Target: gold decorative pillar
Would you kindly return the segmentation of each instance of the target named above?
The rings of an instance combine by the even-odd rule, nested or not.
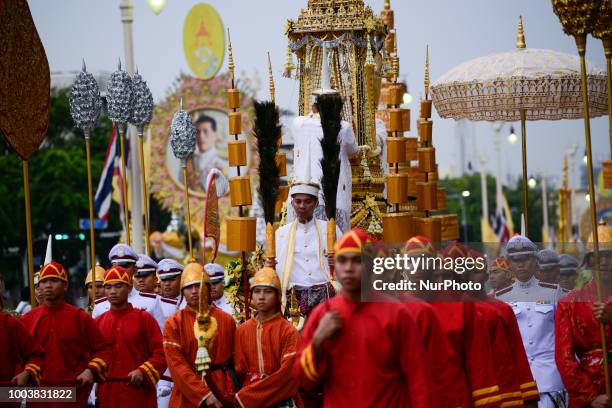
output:
[[[241,166],[246,165],[246,142],[239,140],[239,136],[242,132],[242,115],[238,110],[240,106],[240,91],[235,88],[235,80],[233,55],[230,35],[228,29],[228,65],[230,73],[231,85],[227,92],[228,106],[230,110],[229,119],[229,133],[234,136],[234,140],[230,142],[232,154],[229,159],[231,166],[236,167],[236,176],[229,178],[231,205],[238,208],[238,216],[226,216],[227,230],[226,242],[228,250],[240,252],[241,256],[242,280],[242,286],[244,301],[243,318],[247,321],[250,316],[250,307],[248,273],[246,252],[250,252],[256,250],[256,218],[245,215],[245,207],[252,204],[252,198],[249,174],[241,175]]]

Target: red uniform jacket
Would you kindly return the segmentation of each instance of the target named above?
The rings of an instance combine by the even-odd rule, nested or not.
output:
[[[195,359],[198,347],[194,332],[194,325],[196,313],[187,307],[168,318],[165,324],[163,334],[166,359],[174,384],[169,404],[171,408],[197,407],[213,392],[219,401],[230,407],[233,403],[232,386],[230,377],[225,368],[230,365],[233,355],[234,338],[236,329],[236,323],[232,317],[215,306],[211,305],[211,315],[217,320],[218,328],[211,346],[208,350],[212,363],[204,380],[195,370]]]
[[[499,383],[501,402],[502,406],[523,406],[523,397],[520,388],[518,368],[515,363],[504,327],[504,323],[501,317],[499,309],[495,304],[502,302],[474,301],[474,303],[477,313],[485,323],[488,330],[489,338],[496,350],[492,355],[496,377]]]
[[[120,378],[127,377],[128,373],[139,368],[144,378],[144,383],[139,387],[132,386],[125,382],[110,382],[99,384],[97,391],[100,407],[125,407],[136,404],[140,404],[145,407],[156,406],[157,401],[156,390],[156,385],[166,368],[161,331],[155,319],[148,313],[142,310],[133,308],[130,303],[126,309],[117,311],[111,309],[95,319],[99,329],[113,343],[113,353],[108,365],[107,377]]]
[[[0,382],[10,382],[14,376],[24,370],[30,372],[30,379],[32,384],[39,384],[40,380],[40,376],[43,366],[44,352],[38,343],[27,331],[18,319],[0,311],[0,362]]]
[[[469,394],[465,374],[461,365],[461,360],[442,330],[440,323],[434,313],[432,306],[427,303],[406,295],[404,304],[410,312],[418,327],[424,343],[425,353],[433,380],[433,391],[434,399],[431,406],[437,406],[443,408],[456,406],[456,401],[467,401]]]
[[[262,323],[255,318],[252,318],[237,328],[235,346],[235,367],[237,375],[242,381],[242,388],[236,395],[236,399],[241,407],[245,408],[258,407],[271,407],[280,402],[292,398],[299,408],[301,404],[297,391],[297,383],[292,375],[292,371],[299,339],[299,335],[296,329],[285,319],[278,314]]]
[[[41,345],[45,353],[44,364],[45,368],[42,374],[42,383],[48,382],[76,381],[77,376],[86,368],[90,368],[96,376],[105,371],[112,351],[111,345],[100,332],[92,318],[85,311],[63,302],[58,306],[53,308],[46,305],[39,306],[21,317],[21,321],[29,332]],[[86,407],[88,396],[91,390],[91,386],[77,388],[76,394],[77,402],[73,404],[61,403],[33,403],[28,406],[47,408]]]
[[[425,352],[419,331],[405,306],[397,302],[355,303],[340,295],[326,301],[315,308],[309,318],[303,332],[295,364],[294,372],[301,386],[307,389],[312,389],[323,384],[324,407],[429,407],[432,400],[432,381],[426,362],[422,357]],[[313,341],[314,332],[325,313],[330,310],[338,312],[343,322],[343,328],[324,344],[321,355],[315,355]]]
[[[500,391],[493,364],[490,339],[484,322],[478,316],[473,302],[457,301],[453,302],[441,301],[432,301],[431,304],[444,332],[461,360],[461,365],[464,370],[469,392],[466,400],[457,401],[456,406],[468,407],[475,406],[481,408],[499,406],[501,401]]]
[[[503,323],[504,334],[509,348],[504,350],[510,353],[508,354],[514,367],[514,374],[516,378],[523,401],[535,401],[539,400],[539,393],[531,371],[522,340],[516,317],[511,307],[504,302],[498,301],[491,301],[488,304],[496,308]]]
[[[598,395],[605,394],[605,386],[599,321],[595,319],[592,308],[593,302],[597,300],[595,283],[591,282],[582,288],[570,292],[559,300],[557,307],[555,321],[555,360],[564,384],[569,394],[569,408],[588,406]],[[606,336],[608,350],[612,350],[612,330],[606,325]]]

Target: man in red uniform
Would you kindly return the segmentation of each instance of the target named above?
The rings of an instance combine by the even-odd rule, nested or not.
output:
[[[511,268],[510,263],[507,258],[502,256],[495,259],[491,264],[488,277],[491,287],[493,290],[492,295],[496,291],[507,287],[513,285],[513,274]]]
[[[537,407],[539,399],[539,393],[532,374],[524,347],[516,318],[511,307],[504,302],[498,301],[487,295],[484,288],[488,277],[485,262],[482,268],[475,267],[468,269],[465,274],[466,280],[480,284],[480,289],[470,292],[469,296],[484,312],[491,339],[494,345],[492,353],[496,375],[499,381],[502,402],[501,406],[519,406],[521,399],[525,406]],[[465,256],[474,260],[475,266],[478,259],[485,260],[484,255],[474,250],[469,250]]]
[[[36,385],[40,383],[40,377],[44,356],[44,352],[36,340],[30,335],[17,318],[1,311],[3,307],[2,293],[0,291],[0,362],[0,382],[5,383],[11,382],[17,385],[22,386],[32,384]]]
[[[297,384],[292,373],[299,336],[298,332],[289,321],[282,317],[280,313],[280,301],[281,285],[275,270],[269,267],[264,267],[255,274],[251,281],[251,296],[252,302],[257,312],[255,316],[237,328],[235,346],[235,367],[237,375],[242,381],[243,388],[235,395],[237,404],[243,408],[276,406],[279,404],[292,402],[301,408],[301,402],[297,393]]]
[[[29,406],[54,407],[86,407],[92,383],[96,380],[103,380],[111,351],[111,345],[100,332],[92,318],[84,311],[66,303],[64,297],[68,284],[68,277],[63,265],[52,261],[41,268],[39,275],[39,283],[44,299],[44,304],[21,317],[21,321],[32,337],[39,341],[45,351],[44,368],[42,375],[42,382],[73,382],[76,386],[76,404],[61,403],[33,403]]]
[[[202,280],[207,284],[206,292],[209,296],[208,276],[201,265],[196,263],[190,263],[184,269],[181,282],[182,294],[187,303],[187,307],[168,318],[165,324],[163,333],[165,355],[174,383],[170,400],[169,406],[173,408],[196,407],[215,407],[232,406],[234,401],[233,386],[229,373],[233,350],[236,327],[234,319],[229,315],[210,303],[211,299],[208,295],[210,315],[216,320],[217,329],[208,351],[212,361],[209,369],[204,373],[195,372],[194,364],[199,346],[194,333],[194,325],[199,304],[199,293]]]
[[[342,288],[342,293],[318,305],[313,311],[303,331],[294,371],[299,384],[306,389],[312,389],[321,384],[323,388],[323,403],[325,407],[429,407],[433,397],[430,372],[423,360],[424,349],[419,331],[406,307],[398,302],[381,302],[369,303],[361,302],[361,282],[364,271],[361,257],[362,245],[370,240],[363,230],[355,228],[346,233],[335,245],[335,275]]]
[[[492,357],[491,346],[485,324],[478,316],[478,312],[472,302],[465,302],[456,293],[427,291],[420,293],[420,297],[430,303],[444,333],[454,351],[454,355],[459,356],[460,363],[446,366],[447,370],[453,370],[455,380],[457,384],[454,390],[449,389],[444,395],[454,391],[453,405],[464,407],[492,407],[500,405],[501,397]],[[409,256],[424,259],[431,259],[436,258],[437,254],[430,239],[423,236],[416,236],[405,242],[402,253]],[[416,279],[422,281],[430,281],[435,280],[434,275],[441,279],[447,274],[449,279],[453,279],[454,272],[447,273],[443,270],[434,272],[431,267],[416,269],[414,274]]]
[[[608,350],[612,350],[612,312],[609,307],[609,300],[612,296],[612,230],[604,223],[598,227],[599,245],[600,271],[604,303],[597,302],[597,291],[594,279],[582,288],[571,291],[558,302],[555,319],[555,358],[558,369],[569,396],[569,408],[588,407],[612,407],[612,400],[605,395],[605,388],[600,330],[600,322],[604,322]],[[585,256],[585,262],[592,271],[595,265],[592,243],[590,243],[590,250]]]
[[[106,271],[104,278],[104,288],[106,296],[110,304],[110,310],[95,319],[97,325],[102,333],[106,333],[113,346],[113,353],[108,363],[108,377],[114,379],[127,378],[128,382],[109,382],[100,384],[97,393],[100,407],[125,407],[131,404],[142,404],[147,407],[157,406],[156,385],[166,367],[161,331],[155,319],[148,313],[142,310],[134,308],[127,300],[132,287],[132,279],[128,271],[119,266],[115,266]]]

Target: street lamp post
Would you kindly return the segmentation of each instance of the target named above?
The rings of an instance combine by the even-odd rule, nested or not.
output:
[[[133,249],[138,253],[142,253],[144,249],[143,242],[143,219],[142,200],[140,178],[140,165],[139,160],[130,159],[129,183],[131,190],[131,198],[130,203],[132,231],[131,233]],[[120,7],[123,32],[125,59],[127,72],[132,76],[135,69],[133,42],[133,9],[132,0],[121,0]],[[137,131],[135,126],[130,124],[128,127],[127,136],[129,141],[130,153],[134,158],[138,153]]]

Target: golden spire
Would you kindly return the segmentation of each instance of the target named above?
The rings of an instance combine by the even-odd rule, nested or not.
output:
[[[563,188],[567,189],[568,185],[568,170],[567,155],[564,155],[562,165],[563,184]]]
[[[425,99],[427,100],[428,98],[430,82],[429,71],[429,61],[428,48],[428,44],[426,47],[426,51],[425,72],[424,82],[425,94]]]
[[[384,3],[384,8],[385,10],[389,10],[390,8],[390,0],[385,0]]]
[[[392,53],[391,61],[392,63],[392,73],[391,75],[393,84],[394,83],[396,83],[399,75],[399,58],[397,55],[397,36],[395,36],[394,39],[394,50]]]
[[[230,31],[228,27],[227,31],[228,39],[228,68],[230,72],[230,78],[232,82],[232,86],[233,88],[234,76],[234,71],[235,67],[233,57],[232,47],[231,40]]]
[[[517,35],[517,39],[516,46],[518,49],[522,49],[526,48],[526,45],[524,31],[523,27],[522,16],[519,16],[518,30]]]
[[[272,102],[275,102],[275,87],[273,74],[271,60],[269,52],[267,53],[268,61],[268,69],[269,85],[269,89]]]

